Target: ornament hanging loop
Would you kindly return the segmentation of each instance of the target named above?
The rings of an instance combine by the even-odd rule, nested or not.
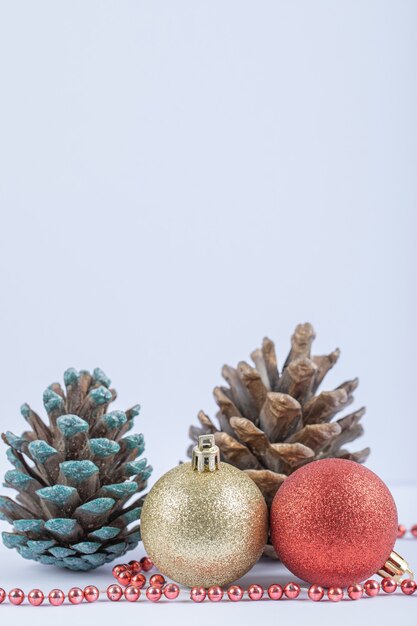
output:
[[[379,575],[383,577],[391,577],[398,582],[401,581],[405,574],[408,574],[407,578],[414,579],[414,574],[410,568],[408,563],[404,558],[394,551],[392,551],[388,559],[382,568],[378,572]]]
[[[210,435],[201,435],[198,439],[198,444],[194,447],[192,455],[192,469],[201,472],[209,471],[212,472],[219,469],[220,461],[220,452],[218,447],[215,443],[214,435],[208,434]]]

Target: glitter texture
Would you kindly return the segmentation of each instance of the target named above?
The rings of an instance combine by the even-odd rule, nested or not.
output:
[[[225,585],[242,576],[253,566],[261,555],[267,538],[267,509],[263,496],[253,481],[242,472],[228,464],[221,462],[218,471],[194,472],[190,463],[184,463],[171,470],[156,483],[145,500],[141,517],[141,530],[143,542],[148,555],[162,573],[176,581],[189,587],[200,586]]]
[[[340,459],[327,459],[308,464],[288,477],[276,495],[271,508],[271,538],[279,557],[289,570],[301,579],[327,587],[334,586],[345,587],[350,584],[360,582],[368,578],[384,565],[393,548],[396,538],[398,524],[396,507],[392,495],[381,479],[368,469],[356,463]]]

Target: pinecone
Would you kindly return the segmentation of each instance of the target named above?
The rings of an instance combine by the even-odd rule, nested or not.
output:
[[[31,429],[19,436],[7,432],[1,436],[8,446],[7,457],[15,468],[5,473],[5,485],[18,491],[16,501],[4,496],[0,496],[0,519],[6,520],[13,525],[13,531],[2,533],[3,541],[7,548],[14,548],[25,558],[74,570],[88,570],[109,562],[135,547],[140,539],[139,521],[142,498],[129,502],[131,497],[144,489],[152,470],[145,459],[138,459],[144,449],[144,438],[142,434],[127,435],[140,409],[137,405],[126,411],[107,412],[109,404],[116,398],[116,391],[110,388],[110,381],[100,369],[95,369],[92,375],[87,371],[78,372],[73,367],[64,373],[66,395],[58,382],[51,385],[44,391],[43,400],[49,419],[48,425],[25,403],[20,409]]]
[[[223,460],[247,472],[259,487],[270,507],[277,490],[287,476],[301,466],[311,461],[329,457],[335,457],[364,462],[370,451],[368,447],[354,454],[341,447],[363,434],[363,429],[359,422],[365,411],[365,407],[332,422],[333,417],[353,402],[353,393],[358,384],[358,379],[347,381],[332,391],[324,391],[316,395],[318,389],[327,373],[337,361],[340,353],[338,349],[326,356],[311,356],[311,346],[316,334],[309,323],[298,325],[292,337],[291,350],[279,375],[274,343],[266,337],[261,348],[251,354],[255,367],[241,361],[235,369],[229,366],[223,366],[222,374],[229,386],[214,388],[214,397],[219,407],[217,428],[206,414],[201,411],[198,416],[201,427],[190,426],[190,437],[195,443],[201,434],[213,433]],[[190,457],[193,445],[187,450]]]

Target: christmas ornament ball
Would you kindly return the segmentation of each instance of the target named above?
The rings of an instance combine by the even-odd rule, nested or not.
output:
[[[141,531],[143,543],[148,555],[162,573],[174,580],[189,587],[202,586],[206,588],[216,585],[223,586],[244,575],[256,562],[261,555],[267,538],[268,518],[266,503],[259,489],[247,475],[230,465],[219,461],[218,452],[212,436],[208,435],[201,438],[194,462],[179,465],[160,478],[146,497],[141,516]]]
[[[270,513],[271,538],[277,554],[287,568],[294,574],[305,581],[326,587],[337,586],[342,587],[365,580],[382,568],[389,558],[396,539],[398,522],[396,506],[390,491],[379,477],[367,468],[351,461],[340,459],[326,459],[313,462],[299,469],[286,479],[274,498]]]

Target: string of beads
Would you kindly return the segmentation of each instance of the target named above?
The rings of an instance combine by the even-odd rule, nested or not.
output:
[[[106,590],[99,590],[95,585],[89,585],[82,589],[74,586],[66,594],[60,589],[53,589],[46,595],[39,589],[32,589],[26,597],[31,606],[41,606],[47,599],[52,606],[61,606],[66,600],[73,605],[77,605],[83,602],[93,603],[104,597],[113,602],[117,602],[123,599],[130,602],[137,602],[147,584],[144,595],[148,601],[156,602],[164,598],[174,600],[180,596],[181,590],[175,583],[167,583],[163,575],[157,573],[150,576],[148,582],[145,574],[153,568],[153,562],[146,556],[139,561],[131,561],[127,564],[116,565],[112,570],[118,584],[110,584]],[[216,585],[206,589],[201,586],[193,587],[189,593],[191,600],[199,604],[207,599],[212,602],[219,602],[226,596],[230,601],[235,602],[242,600],[246,594],[251,601],[258,601],[264,598],[276,601],[282,599],[293,600],[301,595],[301,586],[295,582],[289,582],[283,586],[275,582],[265,590],[261,585],[253,583],[245,591],[240,585],[232,585],[225,592],[221,587]],[[362,585],[355,583],[348,586],[346,596],[352,600],[358,600],[364,596],[373,597],[382,592],[392,594],[399,589],[405,596],[410,596],[416,592],[417,582],[407,578],[399,584],[392,578],[386,577],[380,582],[372,579],[367,581]],[[339,587],[330,587],[327,591],[318,584],[312,584],[307,591],[308,598],[314,602],[321,601],[327,595],[328,601],[340,602],[345,596],[345,591]],[[7,600],[13,605],[19,606],[25,601],[26,595],[22,589],[14,588],[8,594],[0,587],[0,605]],[[398,538],[403,538],[408,530],[401,523],[398,527]],[[411,535],[417,539],[417,523],[410,528]]]

